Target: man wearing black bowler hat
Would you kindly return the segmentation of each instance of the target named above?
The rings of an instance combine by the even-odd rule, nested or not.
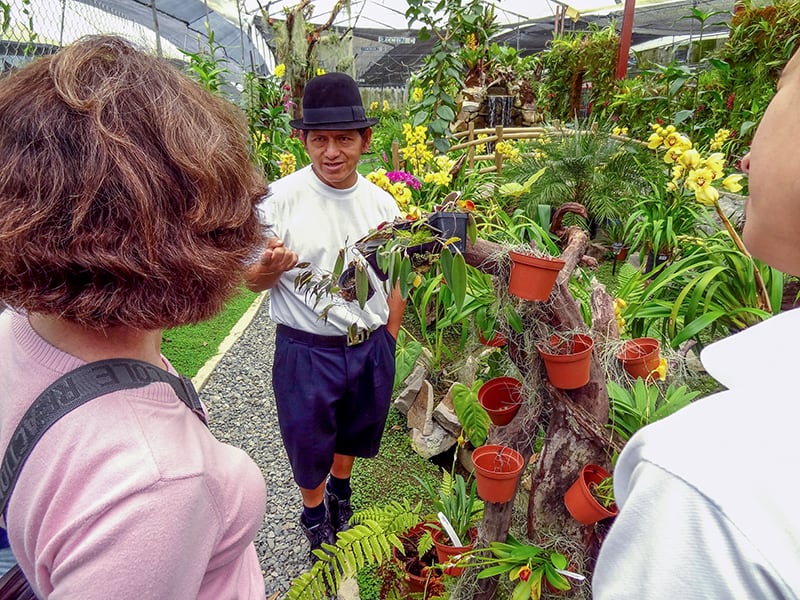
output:
[[[340,249],[364,236],[371,229],[400,215],[393,197],[365,179],[356,171],[362,153],[367,151],[376,119],[367,119],[356,82],[344,73],[330,73],[309,80],[304,91],[302,119],[290,121],[292,126],[302,131],[304,144],[313,164],[273,183],[259,207],[263,222],[268,224],[271,235],[260,258],[247,273],[248,288],[258,291],[270,288],[270,317],[278,324],[272,376],[281,434],[303,502],[300,524],[314,551],[324,542],[334,544],[336,532],[345,530],[352,515],[350,477],[355,457],[373,457],[377,454],[390,403],[394,374],[395,343],[405,305],[397,291],[387,294],[382,283],[371,273],[376,292],[361,310],[357,303],[334,303],[324,321],[306,293],[294,289],[297,261],[309,262],[316,272],[332,272]],[[357,333],[348,333],[355,322]]]

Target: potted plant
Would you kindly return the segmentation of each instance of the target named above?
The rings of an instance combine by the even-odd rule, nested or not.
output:
[[[436,565],[436,558],[431,533],[431,526],[427,523],[421,523],[398,536],[403,550],[395,546],[392,547],[392,559],[399,578],[399,592],[405,595],[412,594],[421,594],[424,599],[435,597],[442,591],[441,571]]]
[[[564,335],[554,334],[547,341],[537,344],[537,349],[545,365],[548,378],[553,386],[560,389],[577,389],[587,384],[590,378],[591,356],[593,341],[591,337],[585,334],[570,334]]]
[[[647,337],[640,337],[625,341],[620,349],[616,354],[616,358],[621,362],[624,368],[632,377],[647,379],[658,367],[660,359],[659,351],[660,347],[658,339]]]
[[[480,446],[474,450],[472,457],[477,485],[477,493],[484,501],[496,503],[504,503],[513,500],[521,473],[525,465],[522,455],[510,447],[492,444]]]
[[[558,552],[550,551],[535,545],[521,543],[509,534],[505,542],[491,542],[488,548],[492,553],[488,556],[482,548],[469,553],[462,559],[462,563],[469,566],[483,567],[476,577],[480,579],[508,574],[509,580],[517,582],[510,597],[516,599],[530,598],[534,600],[540,598],[543,582],[557,591],[565,591],[572,588],[567,578],[579,580],[585,579],[582,575],[567,571],[568,561],[566,556]]]
[[[509,254],[511,266],[508,288],[509,293],[523,299],[534,301],[543,301],[548,299],[558,274],[565,264],[564,260],[549,256],[539,256],[529,253],[511,250]]]
[[[483,503],[477,496],[477,489],[475,480],[468,482],[459,474],[455,474],[455,456],[453,468],[450,472],[444,471],[440,487],[436,488],[427,480],[416,477],[431,500],[436,515],[430,519],[438,521],[431,528],[432,539],[437,552],[438,562],[442,564],[444,573],[453,576],[459,576],[463,569],[449,564],[457,561],[461,554],[472,548],[477,534],[475,526],[483,515]]]
[[[442,238],[452,242],[449,247],[453,253],[456,249],[461,253],[465,252],[467,239],[474,241],[477,236],[477,227],[472,212],[468,210],[461,210],[459,200],[461,191],[453,191],[446,196],[441,204],[436,206],[434,211],[425,216],[430,225],[440,231]]]
[[[617,512],[616,506],[613,502],[613,489],[610,474],[598,465],[588,464],[583,467],[577,479],[565,494],[564,499],[565,504],[571,516],[584,525],[591,525],[600,520],[616,516]],[[593,493],[593,489],[606,480],[601,488],[602,496],[606,502],[611,497],[611,502],[608,506],[604,506]]]
[[[522,384],[519,380],[512,377],[496,377],[487,381],[478,390],[478,400],[496,426],[503,426],[508,424],[517,413],[522,402]]]

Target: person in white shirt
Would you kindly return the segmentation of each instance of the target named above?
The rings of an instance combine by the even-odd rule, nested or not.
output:
[[[330,73],[309,80],[303,96],[303,118],[290,123],[300,131],[312,164],[273,183],[260,206],[262,219],[274,235],[266,241],[264,252],[247,274],[248,287],[256,291],[270,289],[270,316],[278,324],[273,372],[273,385],[282,437],[303,502],[300,524],[313,550],[335,541],[335,533],[347,529],[352,512],[350,478],[355,457],[372,457],[377,454],[390,403],[394,377],[395,346],[405,305],[397,289],[390,294],[376,281],[376,292],[361,309],[357,303],[337,302],[324,319],[319,318],[323,306],[315,306],[316,298],[294,288],[298,259],[319,271],[333,272],[339,251],[381,224],[401,216],[393,197],[361,176],[357,170],[359,159],[368,148],[375,119],[367,119],[356,82],[343,73]],[[358,328],[355,337],[350,327]]]

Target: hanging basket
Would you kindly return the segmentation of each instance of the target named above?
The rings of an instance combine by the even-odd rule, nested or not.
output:
[[[624,368],[632,377],[646,379],[650,376],[652,372],[658,368],[660,360],[660,345],[658,340],[654,338],[642,337],[625,341],[619,352],[617,352],[616,357],[622,364]]]
[[[607,518],[613,517],[617,515],[616,507],[612,505],[612,510],[606,509],[594,496],[590,490],[590,485],[596,485],[609,476],[608,472],[598,465],[589,464],[583,467],[578,478],[565,494],[564,499],[565,504],[571,516],[584,525],[590,525]]]
[[[542,258],[513,251],[509,251],[509,257],[511,261],[511,270],[508,288],[509,293],[523,299],[535,301],[548,300],[558,274],[565,264],[564,260],[550,257]]]
[[[486,502],[499,503],[505,503],[513,499],[524,464],[523,456],[514,449],[499,445],[484,445],[474,450],[472,458],[475,469],[475,474],[478,495]]]
[[[576,334],[567,339],[563,339],[557,335],[551,336],[549,344],[540,344],[536,346],[544,363],[548,378],[553,386],[560,389],[576,389],[582,387],[588,383],[590,378],[591,356],[593,341],[590,336],[583,334]]]
[[[518,411],[522,401],[522,383],[517,379],[510,377],[498,377],[487,380],[479,389],[477,395],[480,404],[485,409],[495,426],[505,426],[511,421]]]

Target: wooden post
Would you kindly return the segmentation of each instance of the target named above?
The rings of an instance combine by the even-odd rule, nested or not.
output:
[[[392,162],[393,170],[397,171],[400,169],[399,146],[397,139],[392,142]]]
[[[474,168],[474,162],[475,146],[470,145],[468,149],[468,165],[470,170]],[[468,135],[467,140],[471,143],[474,139],[474,122],[470,121],[468,128]]]
[[[635,11],[635,0],[625,0],[625,8],[624,6],[622,29],[620,35],[620,43],[616,76],[617,79],[624,79],[627,72],[628,57],[630,49],[633,23]]]
[[[495,141],[495,145],[494,149],[496,174],[500,176],[502,169],[503,155],[497,151],[497,146],[503,139],[503,129],[502,125],[498,125],[495,129],[497,140]]]

